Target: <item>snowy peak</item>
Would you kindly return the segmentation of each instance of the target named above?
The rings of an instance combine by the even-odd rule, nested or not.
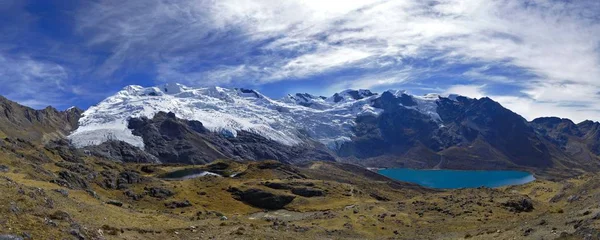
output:
[[[167,83],[162,86],[162,89],[164,93],[173,95],[178,94],[184,91],[188,90],[188,88],[180,84],[176,83]]]
[[[328,103],[324,101],[328,98],[321,96],[317,96],[306,93],[297,93],[293,95],[289,94],[280,100],[280,101],[285,103],[298,105],[310,108],[319,109],[323,110],[330,107]]]
[[[260,98],[264,98],[266,97],[257,91],[252,89],[238,88],[234,89],[237,90],[239,95],[240,96],[245,97]]]
[[[404,107],[418,111],[436,121],[440,121],[436,111],[436,99],[432,97],[417,97],[409,95],[402,91],[388,91],[381,95],[364,89],[343,91],[328,98],[304,93],[289,95],[279,100],[272,99],[255,90],[242,88],[203,87],[195,88],[173,83],[150,87],[144,87],[136,85],[127,86],[119,92],[85,111],[79,122],[79,128],[69,136],[75,145],[80,147],[99,144],[112,139],[122,140],[140,148],[145,147],[141,137],[133,135],[127,124],[130,118],[143,117],[152,118],[157,112],[172,112],[182,119],[200,121],[208,130],[221,133],[234,138],[240,130],[251,132],[286,145],[294,145],[308,143],[315,140],[335,149],[342,143],[348,141],[354,136],[353,127],[358,116],[367,115],[377,116],[388,107]]]
[[[328,98],[322,96],[318,96],[312,95],[308,93],[297,93],[294,95],[287,95],[291,98],[298,101],[299,102],[305,102],[318,101],[322,101]]]
[[[117,94],[123,95],[146,96],[161,96],[167,94],[171,95],[175,95],[191,89],[187,87],[177,83],[168,83],[158,86],[145,88],[141,86],[137,85],[131,85],[127,86]]]
[[[363,99],[369,97],[377,95],[377,94],[365,89],[353,90],[354,89],[349,89],[339,93],[335,93],[331,98],[327,99],[336,103]]]

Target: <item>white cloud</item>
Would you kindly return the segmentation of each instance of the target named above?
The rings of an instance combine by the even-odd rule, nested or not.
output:
[[[488,74],[484,71],[490,70],[490,66],[484,66],[482,67],[474,68],[470,69],[462,74],[464,77],[477,81],[482,81],[500,83],[509,84],[513,84],[517,82],[518,81],[514,77],[510,77],[496,74]]]
[[[306,54],[296,58],[286,63],[269,78],[279,80],[289,78],[294,78],[310,76],[339,67],[343,67],[354,64],[371,56],[372,55],[368,52],[350,48],[343,48],[331,47],[313,54]]]
[[[528,120],[532,120],[539,117],[557,117],[568,118],[572,120],[576,123],[586,120],[593,119],[597,120],[600,119],[600,104],[594,104],[577,107],[565,103],[557,102],[552,102],[536,101],[536,100],[524,97],[508,96],[491,96],[491,98],[500,103],[505,107],[521,115]]]
[[[473,98],[489,97],[503,105],[505,107],[519,114],[530,121],[539,117],[550,117],[554,116],[568,118],[577,123],[589,119],[600,119],[600,98],[597,92],[593,92],[595,88],[587,88],[576,85],[546,86],[537,86],[530,89],[523,90],[522,94],[518,96],[498,95],[491,94],[487,91],[485,85],[453,85],[446,90],[443,94],[457,94]]]
[[[342,83],[334,79],[324,79],[331,88],[392,86],[409,81],[418,81],[425,70],[430,75],[446,76],[444,71],[456,64],[486,66],[482,68],[467,69],[459,76],[473,82],[466,86],[455,86],[447,91],[459,91],[477,97],[482,95],[482,85],[489,91],[497,84],[504,84],[521,90],[518,96],[509,96],[532,104],[512,104],[517,100],[505,101],[517,109],[541,103],[540,108],[527,111],[526,115],[555,113],[565,117],[591,114],[587,109],[600,91],[600,25],[596,15],[600,10],[600,1],[571,1],[471,0],[337,1],[189,0],[175,1],[153,0],[135,0],[122,2],[107,1],[90,5],[78,13],[78,31],[85,37],[90,48],[108,48],[111,54],[97,70],[98,74],[109,76],[122,68],[130,69],[142,65],[156,66],[158,78],[163,81],[180,81],[197,85],[227,84],[234,85],[241,83],[263,84],[269,82],[295,80],[350,70],[361,72],[353,76],[345,74],[346,80]],[[512,72],[489,73],[486,67],[512,67],[536,77],[531,79],[516,78]],[[446,81],[447,86],[457,84]],[[583,98],[591,99],[581,104]]]
[[[485,85],[454,85],[450,87],[443,93],[446,95],[452,94],[456,94],[472,98],[480,98],[485,97],[487,96],[484,90]]]
[[[10,99],[35,108],[42,108],[51,105],[63,105],[59,101],[61,93],[70,91],[70,86],[67,85],[68,74],[66,69],[60,65],[54,63],[35,60],[25,56],[15,57],[4,56],[0,53],[0,85],[2,85],[0,92]]]

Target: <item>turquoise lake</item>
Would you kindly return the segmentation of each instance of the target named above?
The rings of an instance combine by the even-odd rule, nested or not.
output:
[[[534,176],[528,172],[518,171],[490,171],[484,170],[480,171],[460,170],[429,170],[407,169],[381,169],[378,173],[393,179],[401,181],[415,183],[427,187],[441,189],[474,188],[483,186],[492,188],[513,185],[517,185],[527,183],[535,180]]]

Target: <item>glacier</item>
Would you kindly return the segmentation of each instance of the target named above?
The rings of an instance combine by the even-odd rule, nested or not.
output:
[[[305,93],[286,96],[276,101],[254,90],[249,89],[212,87],[188,87],[181,84],[170,83],[159,86],[145,87],[134,85],[128,86],[85,111],[79,122],[79,128],[68,137],[77,148],[100,144],[109,140],[120,140],[143,149],[144,145],[142,138],[134,135],[127,127],[129,119],[135,117],[146,117],[151,118],[160,111],[175,113],[178,118],[200,121],[209,130],[235,137],[240,130],[254,133],[289,146],[300,144],[315,140],[324,144],[332,149],[336,149],[344,142],[349,141],[353,136],[352,128],[358,115],[379,115],[384,110],[373,107],[371,102],[380,95],[366,90],[346,90],[329,97],[315,96]],[[412,96],[419,105],[411,107],[429,116],[435,121],[440,121],[436,111],[437,95],[428,95],[423,97]],[[395,95],[404,94],[404,91],[390,91]]]

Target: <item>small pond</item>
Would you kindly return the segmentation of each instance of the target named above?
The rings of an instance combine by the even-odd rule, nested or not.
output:
[[[206,176],[210,175],[213,176],[222,176],[219,174],[207,171],[204,169],[195,168],[191,168],[189,169],[185,169],[179,170],[172,172],[167,173],[160,176],[159,177],[164,179],[167,180],[184,180],[189,179]]]
[[[518,171],[481,170],[424,170],[399,168],[397,169],[384,169],[378,170],[378,173],[393,179],[401,181],[415,183],[429,188],[446,189],[469,188],[475,188],[483,186],[492,188],[513,185],[518,185],[527,183],[535,180],[534,176],[528,172]]]

